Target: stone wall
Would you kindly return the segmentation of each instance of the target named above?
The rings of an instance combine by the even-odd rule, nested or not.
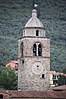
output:
[[[32,37],[26,37],[20,40],[19,41],[19,59],[21,54],[20,51],[20,43],[23,42],[24,44],[24,50],[23,48],[24,52],[24,57],[27,56],[32,56],[33,58],[33,44],[37,42],[40,42],[42,46],[42,57],[50,57],[50,39],[39,37],[40,38],[34,37],[30,38]]]
[[[19,61],[18,76],[18,88],[20,88],[22,90],[37,90],[37,91],[39,90],[44,91],[48,89],[50,85],[49,80],[50,82],[49,78],[50,64],[50,40],[46,38],[42,37],[24,37],[20,40],[19,41]],[[41,74],[37,75],[32,73],[32,66],[34,63],[35,62],[40,62],[43,66],[43,71]],[[42,56],[38,56],[37,58],[37,56],[33,56],[33,47],[34,43],[37,43],[35,42],[40,42],[42,46]],[[21,55],[20,46],[21,42],[23,42],[24,48],[23,47],[23,52],[24,56],[22,58]],[[44,75],[44,78],[42,78],[42,74]],[[24,64],[23,62],[24,60]]]

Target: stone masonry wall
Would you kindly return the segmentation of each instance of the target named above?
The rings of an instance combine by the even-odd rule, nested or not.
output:
[[[31,37],[33,38],[24,38],[19,41],[19,43],[23,42],[24,46],[24,50],[23,48],[24,52],[24,56],[19,59],[19,64],[18,79],[18,87],[22,90],[29,90],[27,91],[31,90],[35,90],[39,91],[37,90],[44,91],[48,89],[50,84],[49,83],[49,78],[50,64],[50,40],[46,38],[37,38]],[[36,41],[37,43],[39,41],[42,45],[42,56],[39,57],[33,56],[33,45]],[[32,65],[35,61],[36,63],[38,61],[42,64],[44,69],[43,68],[43,72],[39,75],[33,74],[32,71]],[[46,75],[45,76],[45,78],[42,78],[42,74]],[[19,58],[20,56],[21,54],[19,49],[19,51]],[[20,49],[20,44],[19,47]],[[24,60],[24,64],[23,62]]]

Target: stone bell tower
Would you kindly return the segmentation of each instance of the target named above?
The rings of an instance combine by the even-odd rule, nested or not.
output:
[[[49,79],[50,63],[50,39],[46,38],[45,35],[45,30],[43,25],[39,19],[37,17],[37,13],[35,9],[32,12],[32,16],[26,24],[24,29],[23,32],[23,36],[20,40],[19,38],[19,60],[18,75],[18,89],[28,91],[34,91],[32,90],[39,91],[44,91],[48,89],[50,84]]]

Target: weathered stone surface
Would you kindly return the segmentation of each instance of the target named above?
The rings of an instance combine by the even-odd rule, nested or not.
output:
[[[35,27],[35,24],[33,28],[33,24],[29,22],[30,20],[28,22],[29,24],[26,25],[29,25],[29,26],[25,27],[25,31],[23,32],[23,36],[22,39],[19,40],[19,68],[18,68],[18,89],[20,89],[20,90],[27,90],[28,91],[36,90],[36,91],[45,91],[49,89],[50,82],[49,82],[50,80],[49,80],[49,71],[50,71],[50,39],[47,38],[45,37],[45,32],[43,31],[43,25],[40,26],[40,27],[37,25],[37,27]],[[33,53],[33,46],[35,43],[40,43],[42,48],[42,55],[40,56],[37,55],[37,56],[33,55],[34,53]],[[36,30],[38,30],[38,36],[36,36]],[[36,21],[36,22],[33,23],[40,24],[38,23],[39,21],[33,20]],[[21,48],[21,44],[23,44]],[[39,66],[39,68],[36,67]],[[31,22],[33,22],[32,20]],[[29,27],[30,25],[31,27]],[[33,19],[33,16],[32,16]],[[32,24],[32,27],[31,24]],[[40,31],[40,30],[42,30]],[[37,49],[36,50],[37,51]],[[37,65],[37,64],[39,64]],[[39,19],[38,20],[39,20]],[[36,22],[37,22],[37,23]],[[44,35],[43,34],[44,34]],[[40,66],[39,65],[40,65]]]

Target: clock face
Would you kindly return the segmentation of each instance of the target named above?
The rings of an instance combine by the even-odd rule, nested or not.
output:
[[[43,64],[42,66],[41,62],[34,62],[32,66],[32,73],[35,74],[41,74],[43,71]]]

